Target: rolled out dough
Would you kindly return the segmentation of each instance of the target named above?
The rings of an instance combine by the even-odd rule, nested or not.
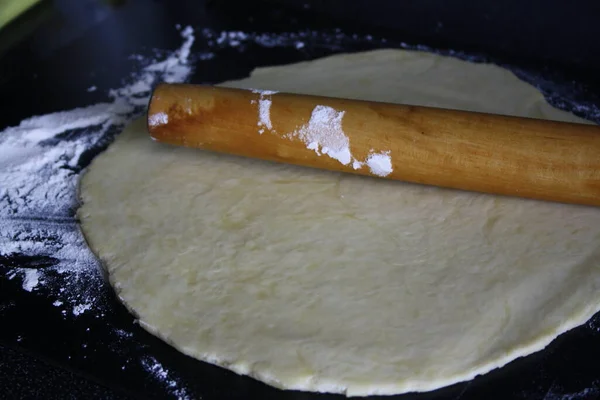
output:
[[[107,151],[95,159],[80,183],[82,206],[79,211],[85,238],[106,267],[111,282],[123,302],[137,315],[145,328],[187,354],[282,388],[345,393],[349,395],[387,394],[430,390],[471,378],[545,347],[556,336],[586,321],[600,308],[600,209],[461,192],[282,165],[156,144],[149,139],[142,121],[130,125]],[[249,78],[226,85],[437,106],[573,121],[578,119],[550,107],[536,90],[498,67],[464,62],[431,54],[382,49],[361,54],[339,55],[311,62],[256,70]]]

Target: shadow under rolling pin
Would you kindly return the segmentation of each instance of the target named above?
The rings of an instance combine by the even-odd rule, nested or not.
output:
[[[148,127],[151,137],[160,142],[273,161],[383,178],[464,190],[560,202],[600,206],[600,126],[568,123],[435,108],[253,90],[235,89],[201,85],[161,84],[155,90],[149,104]]]

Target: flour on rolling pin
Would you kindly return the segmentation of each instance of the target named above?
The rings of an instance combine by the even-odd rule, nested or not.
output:
[[[258,120],[259,134],[264,133],[264,129],[273,130],[270,114],[270,110],[272,102],[271,95],[276,94],[278,91],[262,90],[253,89],[252,92],[259,94],[258,107]],[[253,100],[252,99],[251,104],[253,104],[257,101]]]
[[[309,121],[293,132],[283,136],[291,140],[297,138],[303,141],[308,149],[313,150],[319,155],[325,154],[345,165],[352,163],[353,169],[361,169],[366,164],[374,175],[384,177],[393,172],[391,160],[390,151],[375,152],[372,148],[365,161],[360,161],[352,155],[350,148],[350,142],[343,130],[343,118],[346,111],[338,111],[331,107],[318,104],[313,110]],[[258,133],[262,134],[266,128],[274,133],[270,116],[270,110],[272,103],[271,95],[276,94],[276,91],[259,90],[253,89],[252,92],[259,94],[258,107]],[[151,117],[156,118],[163,113],[157,113]],[[257,100],[251,100],[252,105]]]
[[[367,157],[366,162],[370,169],[373,174],[383,177],[388,175],[393,171],[390,154],[389,150],[388,152],[376,153],[372,153]]]
[[[168,114],[164,113],[165,112],[161,112],[153,115],[149,118],[149,124],[152,126],[157,126],[164,125],[168,123]]]

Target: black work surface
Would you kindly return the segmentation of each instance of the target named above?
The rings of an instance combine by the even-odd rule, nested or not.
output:
[[[315,1],[141,1],[60,0],[45,2],[0,32],[0,92],[4,101],[0,115],[0,130],[29,117],[107,101],[107,89],[117,87],[132,71],[131,54],[149,54],[155,49],[175,49],[182,43],[174,25],[192,26],[197,33],[192,53],[210,49],[216,57],[196,65],[192,83],[216,82],[246,76],[255,66],[288,63],[340,52],[364,50],[379,47],[415,47],[480,61],[489,60],[511,68],[518,76],[536,85],[554,105],[600,123],[600,84],[596,73],[600,68],[600,27],[595,23],[600,15],[597,2],[578,2],[571,6],[534,1],[521,6],[514,1],[451,2]],[[6,272],[17,267],[40,267],[45,259],[15,254],[0,259],[0,398],[176,398],[179,393],[197,399],[261,398],[294,399],[342,398],[338,396],[279,391],[254,380],[186,357],[140,328],[105,283],[100,293],[103,309],[102,314],[84,313],[77,318],[61,313],[42,292],[26,292],[19,281],[8,279]],[[430,393],[402,395],[398,399],[600,399],[600,316],[588,323],[561,336],[544,350],[513,362],[482,377]],[[300,49],[292,45],[268,46],[252,43],[242,48],[210,47],[198,32],[207,29],[250,32],[297,32],[309,30],[318,33]],[[157,379],[137,361],[149,355],[169,371],[175,389]],[[115,329],[128,333],[125,340],[115,340]],[[86,91],[91,86],[98,86],[98,91]]]

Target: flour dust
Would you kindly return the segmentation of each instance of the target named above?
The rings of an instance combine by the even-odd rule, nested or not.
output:
[[[18,126],[6,128],[0,134],[0,236],[0,276],[10,281],[19,282],[25,292],[45,297],[66,318],[78,318],[85,314],[101,319],[105,314],[105,284],[99,262],[88,247],[75,219],[75,212],[78,207],[77,187],[80,174],[96,154],[105,148],[126,123],[138,117],[145,111],[153,86],[159,82],[186,82],[193,70],[193,64],[189,62],[191,47],[195,39],[194,31],[190,26],[180,30],[183,42],[181,47],[157,59],[150,59],[138,55],[133,58],[144,64],[119,87],[108,91],[109,102],[30,118],[21,122]],[[183,398],[184,391],[170,374],[167,389],[177,397]],[[0,307],[0,313],[11,308],[15,304],[7,304]],[[147,372],[155,376],[157,362]],[[97,91],[98,87],[92,86],[86,91]]]

